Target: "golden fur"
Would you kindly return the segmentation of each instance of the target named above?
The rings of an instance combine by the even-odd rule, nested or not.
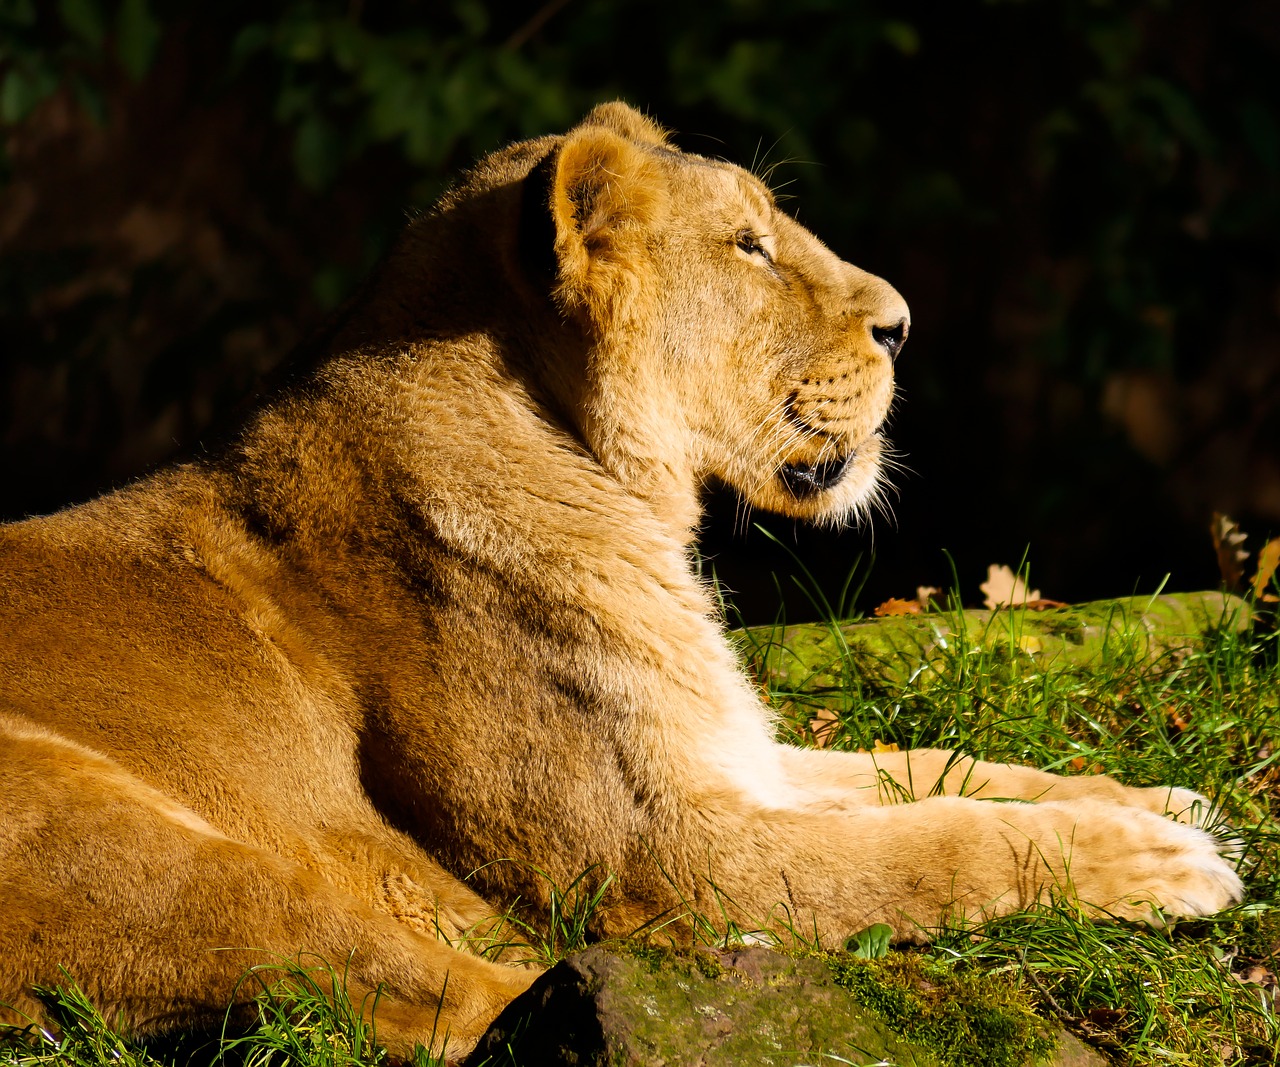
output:
[[[703,482],[719,478],[756,505],[808,520],[844,521],[873,497],[907,307],[890,285],[840,260],[776,207],[767,188],[740,168],[675,150],[658,127],[622,104],[599,107],[569,134],[518,144],[485,160],[431,213],[418,220],[330,333],[311,369],[267,401],[226,447],[83,506],[0,529],[0,1000],[39,1018],[32,985],[58,983],[65,966],[104,1010],[146,1033],[216,1021],[246,965],[306,951],[349,966],[353,993],[384,987],[378,1034],[398,1056],[447,1025],[451,1055],[461,1055],[533,974],[452,947],[510,901],[545,908],[547,881],[614,875],[595,932],[613,936],[685,903],[718,914],[714,883],[743,921],[767,922],[781,910],[831,942],[880,920],[913,939],[947,916],[1000,915],[1061,891],[1115,916],[1206,915],[1240,898],[1240,882],[1207,833],[1173,818],[1199,798],[1183,790],[1127,788],[1104,777],[1066,778],[929,751],[873,756],[787,748],[719,629],[710,595],[687,561]]]

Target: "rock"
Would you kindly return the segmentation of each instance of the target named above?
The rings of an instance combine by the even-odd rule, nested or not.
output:
[[[910,681],[917,688],[929,685],[936,672],[920,669],[955,657],[957,646],[998,651],[1037,666],[1085,666],[1097,662],[1107,649],[1127,648],[1134,657],[1153,659],[1203,644],[1207,634],[1216,630],[1244,630],[1253,621],[1249,604],[1237,597],[1219,592],[1197,592],[1097,601],[1043,612],[1023,609],[940,611],[865,620],[752,627],[732,634],[757,677],[776,688],[803,694],[805,705],[843,707],[852,679],[896,688]]]
[[[895,1032],[885,1019],[860,1004],[838,982],[829,958],[794,957],[763,948],[677,952],[645,949],[613,951],[595,946],[562,961],[502,1012],[464,1067],[755,1067],[833,1067],[840,1064],[893,1064],[934,1067],[965,1061]],[[1053,1054],[1030,1062],[1045,1067],[1105,1067],[1107,1060],[1070,1035],[1056,1035],[1036,1020],[1034,1031],[1042,1046],[1056,1046]],[[1008,1048],[995,1050],[981,1062],[1021,1064],[1026,1056]]]

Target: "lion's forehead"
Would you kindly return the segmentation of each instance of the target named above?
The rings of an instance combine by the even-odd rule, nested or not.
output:
[[[733,164],[673,149],[668,148],[653,150],[666,159],[669,181],[673,188],[684,193],[683,202],[687,207],[721,212],[730,211],[768,218],[774,210],[772,196],[765,184],[744,169]]]
[[[756,230],[761,236],[785,233],[789,241],[805,250],[827,252],[825,246],[809,231],[776,206],[772,193],[759,178],[739,166],[685,153],[670,152],[677,161],[673,169],[673,186],[681,192],[676,201],[687,213],[702,216],[710,225],[713,221],[737,229],[746,227]]]

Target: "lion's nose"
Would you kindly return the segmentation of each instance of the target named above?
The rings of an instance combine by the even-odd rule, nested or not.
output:
[[[893,326],[871,325],[870,332],[875,343],[883,348],[892,360],[896,360],[898,354],[906,340],[909,330],[909,322],[905,317],[900,319]]]

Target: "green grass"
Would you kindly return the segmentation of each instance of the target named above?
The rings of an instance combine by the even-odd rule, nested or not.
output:
[[[1062,1023],[1125,1063],[1256,1067],[1280,1064],[1280,1032],[1273,974],[1280,969],[1280,641],[1271,618],[1264,616],[1247,632],[1211,631],[1195,648],[1148,657],[1141,642],[1110,640],[1101,659],[1087,667],[1044,668],[1032,657],[961,631],[932,653],[923,668],[899,683],[862,677],[821,701],[836,711],[828,746],[853,750],[883,744],[953,747],[984,759],[1025,763],[1069,773],[1107,772],[1135,785],[1176,784],[1202,791],[1224,813],[1241,845],[1246,902],[1210,920],[1178,923],[1164,930],[1087,921],[1066,901],[976,927],[946,930],[924,950],[888,951],[874,930],[850,943],[881,974],[885,989],[905,966],[954,977],[958,990],[986,975],[998,976],[1044,1019]],[[34,1026],[0,1035],[0,1065],[7,1067],[127,1067],[222,1062],[240,1067],[377,1067],[384,1058],[357,1005],[329,996],[306,968],[286,968],[257,1001],[248,1029],[205,1039],[144,1045],[127,1039],[97,1013],[72,982],[44,994],[61,1033],[54,1035]],[[586,943],[590,917],[604,892],[597,872],[588,872],[554,896],[556,909],[547,928],[513,921],[513,933],[548,963]],[[770,692],[788,739],[809,742],[816,703],[805,691],[776,689]],[[695,935],[710,943],[721,943],[750,932],[726,927],[726,913],[695,917]],[[441,1063],[423,1050],[416,1067]],[[839,948],[808,944],[798,935],[794,948]]]
[[[1273,615],[1263,611],[1253,627],[1243,632],[1210,629],[1195,647],[1148,657],[1145,640],[1109,640],[1100,659],[1086,667],[1041,667],[1034,656],[1011,651],[1017,644],[962,630],[931,649],[920,668],[896,683],[884,672],[874,681],[862,674],[841,691],[770,688],[789,740],[811,744],[814,714],[825,707],[824,743],[832,749],[871,750],[877,745],[950,747],[984,759],[1028,764],[1068,774],[1105,772],[1133,785],[1179,785],[1202,791],[1231,824],[1230,834],[1241,843],[1245,903],[1209,920],[1178,923],[1161,932],[1131,925],[1091,923],[1065,901],[977,927],[945,931],[920,954],[925,961],[963,973],[1012,975],[1045,1018],[1056,1019],[1123,1062],[1136,1064],[1257,1065],[1280,1063],[1280,1024],[1274,974],[1280,971],[1280,640]],[[1017,614],[1001,613],[989,625],[1017,629]]]
[[[382,1067],[387,1055],[377,1042],[376,1030],[366,1019],[370,1005],[352,1001],[346,991],[345,972],[325,961],[305,959],[252,967],[240,981],[259,990],[247,1013],[238,1013],[233,1023],[230,1010],[223,1026],[213,1032],[142,1042],[129,1038],[120,1024],[104,1018],[69,974],[59,986],[39,991],[44,1007],[58,1026],[48,1029],[33,1024],[24,1028],[0,1028],[0,1064],[16,1067],[175,1067],[189,1063],[222,1067]],[[419,1046],[412,1067],[446,1067],[443,1055]],[[438,1047],[444,1047],[443,1029]]]

